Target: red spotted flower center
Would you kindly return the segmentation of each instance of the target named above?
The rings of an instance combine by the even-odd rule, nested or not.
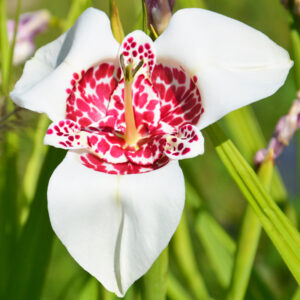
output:
[[[153,44],[149,37],[139,32],[134,32],[125,38],[120,48],[120,63],[108,62],[102,63],[78,74],[74,73],[71,82],[71,88],[67,89],[66,114],[65,119],[50,125],[45,140],[47,144],[75,151],[80,151],[82,163],[89,168],[111,174],[132,174],[151,171],[166,165],[170,159],[179,159],[193,157],[203,152],[203,138],[196,126],[203,111],[200,94],[196,84],[197,78],[189,76],[182,67],[163,63],[157,64]]]

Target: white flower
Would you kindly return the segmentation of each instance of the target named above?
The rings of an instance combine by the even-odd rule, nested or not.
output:
[[[176,159],[196,156],[204,151],[203,138],[199,131],[231,111],[272,94],[284,83],[292,63],[287,52],[261,33],[239,22],[212,12],[200,9],[184,9],[177,12],[172,18],[166,30],[154,43],[140,30],[127,35],[120,46],[113,37],[108,18],[103,12],[89,7],[79,18],[72,28],[56,40],[37,51],[33,59],[26,63],[24,72],[11,94],[12,99],[19,105],[28,109],[47,114],[52,121],[45,139],[45,143],[71,150],[52,175],[48,190],[49,213],[53,228],[76,261],[103,284],[109,290],[120,296],[124,295],[130,285],[147,271],[168,243],[179,222],[184,204],[184,178]]]

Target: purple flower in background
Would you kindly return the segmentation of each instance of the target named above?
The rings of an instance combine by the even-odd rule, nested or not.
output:
[[[145,0],[145,4],[147,9],[148,21],[148,26],[152,25],[158,34],[162,33],[166,27],[172,15],[173,8],[175,3],[175,0]]]
[[[281,154],[284,149],[288,145],[296,131],[296,130],[300,128],[300,91],[297,92],[297,99],[293,103],[287,115],[280,118],[277,124],[274,132],[267,148],[259,150],[256,154],[254,159],[255,165],[259,165],[263,162],[269,151],[272,148],[274,152],[274,160]]]
[[[37,11],[23,14],[20,17],[15,47],[14,51],[13,64],[16,65],[20,64],[29,58],[33,53],[35,49],[34,39],[36,35],[46,30],[48,26],[50,19],[50,13],[46,10],[41,10]],[[7,25],[8,35],[9,41],[12,41],[14,32],[15,24],[15,20],[8,20]]]

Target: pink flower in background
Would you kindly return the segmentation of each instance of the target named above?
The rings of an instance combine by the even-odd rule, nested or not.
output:
[[[276,127],[271,139],[270,140],[267,148],[258,151],[255,156],[254,161],[256,165],[260,165],[265,159],[270,150],[273,149],[273,159],[275,160],[289,144],[295,133],[300,127],[300,92],[297,93],[297,99],[293,103],[287,115],[280,118],[276,125]]]
[[[131,284],[146,272],[168,243],[179,223],[185,200],[184,179],[177,159],[190,158],[203,153],[204,143],[201,130],[231,111],[272,94],[284,83],[292,63],[287,52],[261,33],[239,22],[215,13],[200,9],[186,9],[178,11],[172,18],[167,28],[154,43],[143,31],[135,31],[126,36],[121,45],[113,38],[108,17],[102,12],[89,7],[78,19],[75,25],[56,40],[38,50],[33,58],[25,66],[23,74],[11,94],[12,99],[20,106],[42,113],[46,113],[52,121],[45,138],[45,143],[69,150],[67,156],[54,172],[50,180],[48,190],[48,205],[51,223],[56,233],[76,261],[86,270],[94,276],[109,290],[122,297]]]
[[[41,10],[39,11],[25,13],[20,16],[17,35],[15,47],[14,52],[13,63],[16,65],[20,64],[27,60],[34,52],[35,48],[34,37],[47,29],[50,19],[50,13],[46,10]],[[15,22],[14,20],[8,20],[7,23],[8,35],[9,41],[12,41],[14,32]]]

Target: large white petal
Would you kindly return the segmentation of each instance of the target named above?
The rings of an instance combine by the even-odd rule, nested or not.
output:
[[[39,112],[45,112],[53,122],[65,118],[65,113],[67,94],[66,89],[70,87],[70,83],[73,78],[74,73],[80,74],[82,70],[86,70],[92,66],[104,61],[113,61],[117,62],[117,56],[119,45],[114,38],[112,34],[108,17],[102,12],[93,8],[87,8],[78,19],[73,27],[56,40],[38,50],[32,59],[27,62],[22,76],[11,93],[11,98],[19,105],[28,109]]]
[[[74,258],[81,266],[94,276],[109,290],[120,296],[124,295],[129,286],[147,271],[158,256],[167,245],[179,222],[184,204],[184,179],[177,161],[173,161],[163,168],[148,173],[118,176],[97,172],[82,165],[79,161],[78,154],[69,152],[63,162],[57,167],[50,180],[48,191],[48,205],[51,223],[56,233]]]
[[[192,76],[197,75],[198,83],[205,110],[199,121],[199,128],[203,128],[214,122],[229,112],[255,101],[273,94],[284,82],[292,63],[287,52],[272,41],[262,33],[240,22],[210,11],[195,8],[180,10],[173,16],[166,30],[155,42],[158,62],[176,62],[183,66]]]

